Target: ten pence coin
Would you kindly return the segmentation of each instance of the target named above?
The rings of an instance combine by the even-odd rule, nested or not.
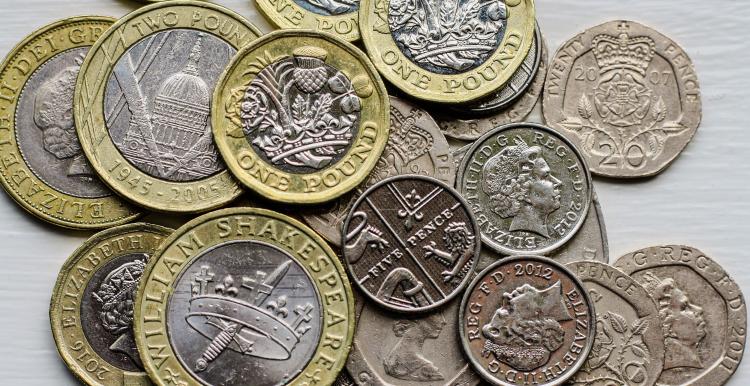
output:
[[[595,328],[596,318],[593,305],[583,284],[565,267],[547,258],[531,256],[514,256],[495,263],[477,275],[464,295],[459,314],[459,335],[465,353],[477,372],[487,381],[495,385],[508,386],[524,384],[548,386],[562,384],[576,373],[588,356],[595,338]]]
[[[135,223],[112,228],[95,234],[73,253],[62,267],[55,285],[49,311],[52,331],[59,354],[76,377],[88,385],[115,386],[146,386],[151,385],[136,347],[133,329],[133,312],[136,290],[147,263],[165,238],[171,234],[171,229],[144,223]]]
[[[612,21],[589,29],[565,43],[553,59],[545,85],[543,103],[543,113],[546,123],[561,132],[581,149],[593,173],[604,176],[625,178],[651,176],[662,172],[682,152],[694,135],[701,120],[701,94],[695,70],[687,53],[676,43],[655,30],[632,21]]]
[[[122,196],[151,210],[170,212],[191,212],[204,211],[224,205],[239,195],[242,191],[226,169],[213,142],[211,127],[211,97],[219,76],[236,51],[259,36],[258,30],[242,17],[225,8],[202,1],[181,0],[150,5],[139,9],[121,19],[97,41],[82,66],[76,89],[75,114],[77,130],[85,153],[95,170],[112,189]]]
[[[481,244],[478,227],[466,203],[454,189],[436,179],[422,176],[407,175],[388,178],[368,189],[353,206],[343,228],[343,256],[350,274],[357,285],[369,299],[392,311],[413,313],[437,308],[459,295],[468,282],[477,262]]]
[[[349,42],[357,41],[360,37],[358,23],[359,0],[295,0],[279,3],[274,0],[255,0],[259,10],[272,24],[281,29],[306,29],[329,33]]]
[[[135,336],[147,373],[157,385],[250,385],[254,386],[332,384],[345,364],[354,332],[354,299],[345,271],[335,254],[319,236],[298,221],[269,210],[253,208],[232,208],[209,213],[185,224],[164,242],[163,246],[147,267],[136,299],[135,320]]]
[[[658,381],[659,385],[671,385],[714,386],[724,384],[736,371],[743,356],[746,338],[747,318],[747,309],[741,289],[722,267],[698,249],[680,245],[664,245],[646,248],[624,255],[617,260],[615,266],[644,286],[656,302],[659,312],[665,352],[663,369]]]
[[[115,21],[109,17],[84,16],[64,19],[42,27],[19,43],[7,56],[0,68],[0,80],[3,85],[0,95],[0,151],[3,161],[0,165],[0,180],[8,194],[28,212],[50,223],[67,228],[90,229],[105,228],[131,221],[138,216],[137,210],[113,194],[100,180],[85,157],[77,136],[73,114],[73,103],[76,81],[81,64],[92,45]]]
[[[354,189],[366,179],[375,166],[388,140],[389,124],[389,100],[384,84],[364,53],[352,45],[330,35],[311,31],[283,30],[268,34],[247,46],[234,58],[220,80],[213,99],[213,130],[218,147],[231,172],[246,186],[268,199],[289,203],[320,203],[333,200]]]
[[[535,11],[533,0],[439,1],[420,1],[412,0],[396,1],[362,0],[360,4],[359,23],[363,42],[374,64],[385,78],[408,95],[421,100],[454,104],[477,101],[497,91],[510,80],[525,60],[534,39]]]
[[[664,343],[658,309],[648,292],[633,279],[619,270],[607,264],[589,261],[583,261],[566,265],[582,282],[589,294],[597,313],[595,340],[590,354],[583,366],[567,384],[579,386],[595,385],[650,386],[655,384],[662,370],[664,354]]]

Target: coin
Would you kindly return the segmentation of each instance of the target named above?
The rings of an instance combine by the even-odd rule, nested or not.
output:
[[[388,178],[368,189],[353,206],[344,224],[343,231],[344,238],[343,257],[356,284],[368,298],[390,310],[409,313],[432,310],[445,304],[458,295],[466,285],[476,264],[481,244],[478,235],[479,231],[474,218],[466,203],[455,190],[443,183],[430,177],[408,175]]]
[[[70,256],[61,269],[54,288],[49,312],[52,331],[59,354],[76,377],[87,385],[139,385],[146,386],[151,384],[145,372],[134,341],[133,328],[133,304],[136,289],[147,262],[172,230],[160,226],[142,223],[134,223],[111,228],[96,234],[90,238]]]
[[[412,97],[427,101],[447,103],[465,103],[479,100],[493,93],[509,81],[526,58],[534,38],[535,12],[533,0],[441,1],[388,1],[364,0],[360,2],[359,23],[362,40],[376,68],[394,85]]]
[[[345,219],[358,196],[371,186],[384,179],[391,176],[409,174],[423,175],[433,177],[451,186],[455,183],[456,169],[447,140],[429,114],[413,104],[401,99],[390,97],[390,132],[384,151],[367,180],[353,192],[333,202],[311,210],[303,214],[304,221],[336,247],[341,245],[341,228]]]
[[[593,173],[610,177],[644,177],[658,174],[677,158],[695,134],[701,119],[701,95],[696,73],[687,53],[676,43],[653,29],[631,21],[620,20],[606,23],[589,29],[564,44],[553,60],[545,85],[543,104],[543,112],[546,123],[563,133],[581,149]]]
[[[300,29],[315,30],[332,34],[344,40],[352,42],[360,39],[359,28],[357,24],[359,4],[359,0],[297,0],[280,3],[274,0],[255,0],[259,10],[272,24],[281,29]]]
[[[511,84],[506,85],[493,99],[494,101],[505,102],[501,111],[493,112],[487,112],[488,115],[480,117],[463,117],[456,112],[448,114],[436,112],[434,116],[442,131],[447,137],[467,141],[474,141],[493,128],[510,123],[517,123],[523,121],[532,111],[540,97],[547,71],[548,53],[547,45],[537,26],[537,32],[529,54],[526,60],[535,52],[539,54],[539,61],[529,85],[523,89],[514,90]],[[517,70],[515,77],[523,79],[527,73],[522,67]],[[535,49],[540,46],[540,50]],[[495,105],[490,102],[490,106]]]
[[[358,383],[362,385],[381,386],[397,385],[448,386],[455,385],[470,386],[480,384],[480,379],[458,349],[459,343],[457,333],[458,314],[460,299],[455,299],[439,310],[420,316],[394,314],[372,304],[359,296],[356,303],[357,328],[351,353],[347,362],[347,369],[351,374],[356,374]]]
[[[659,385],[671,385],[712,386],[724,384],[737,369],[744,352],[747,323],[747,310],[741,289],[720,265],[696,248],[679,245],[665,245],[646,248],[619,257],[615,265],[642,285],[656,301],[661,319],[660,325],[664,338],[665,353],[663,370],[658,380]]]
[[[596,318],[593,305],[582,283],[565,267],[547,258],[523,255],[512,257],[495,263],[480,273],[472,282],[464,295],[459,313],[459,333],[462,347],[470,362],[485,380],[495,385],[516,385],[520,384],[557,385],[564,383],[580,368],[590,352],[594,340]]]
[[[549,253],[561,247],[577,233],[587,215],[592,199],[591,179],[586,164],[575,147],[555,131],[540,125],[528,123],[518,123],[499,127],[487,133],[478,140],[466,154],[458,171],[457,189],[470,205],[480,227],[483,241],[489,247],[501,253],[509,255],[521,253]]]
[[[156,385],[207,385],[250,384],[259,386],[282,385],[332,384],[345,363],[354,333],[354,300],[346,274],[336,255],[319,236],[298,221],[272,211],[254,208],[232,208],[209,213],[187,223],[165,241],[159,253],[147,267],[136,299],[135,320],[136,343],[141,351],[146,370]]]
[[[655,384],[662,370],[664,354],[664,346],[658,309],[652,298],[640,284],[616,268],[600,262],[584,261],[566,265],[582,282],[590,297],[597,312],[596,327],[596,335],[591,353],[583,366],[567,384],[572,385],[590,385],[607,384],[629,386],[651,386]]]
[[[125,203],[104,186],[91,168],[83,153],[75,131],[75,125],[72,114],[75,83],[83,58],[99,36],[113,24],[114,20],[108,17],[86,16],[63,19],[40,28],[20,42],[7,56],[0,68],[0,81],[3,85],[0,95],[0,151],[3,161],[0,165],[0,180],[7,193],[24,209],[39,218],[56,225],[69,228],[88,229],[106,228],[131,221],[139,215],[137,209]]]
[[[77,130],[83,149],[95,170],[114,191],[132,201],[151,210],[171,212],[189,212],[204,211],[224,205],[239,195],[242,191],[225,167],[213,143],[210,120],[210,100],[219,75],[239,47],[244,46],[260,34],[256,28],[242,17],[225,8],[205,2],[184,0],[149,5],[127,15],[101,36],[82,65],[76,89],[75,114]]]
[[[356,385],[356,384],[351,376],[346,369],[343,369],[339,374],[333,384],[333,386],[352,386]]]
[[[234,59],[220,80],[213,102],[214,135],[221,153],[229,168],[242,183],[259,194],[273,200],[291,203],[320,203],[332,200],[352,190],[365,180],[378,161],[388,139],[388,101],[387,92],[377,72],[363,53],[352,45],[330,35],[309,31],[284,30],[271,33],[244,48]]]

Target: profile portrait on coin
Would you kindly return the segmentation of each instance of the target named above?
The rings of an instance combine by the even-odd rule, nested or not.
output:
[[[390,350],[383,361],[385,371],[388,375],[398,379],[414,381],[430,381],[441,380],[445,378],[438,367],[424,357],[424,344],[427,339],[438,339],[446,323],[445,317],[439,312],[422,319],[399,319],[394,321],[392,328],[395,335],[399,339],[395,346]]]

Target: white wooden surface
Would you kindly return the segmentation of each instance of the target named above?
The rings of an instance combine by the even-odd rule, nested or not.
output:
[[[750,36],[747,25],[750,14],[750,2],[735,0],[537,0],[539,22],[553,50],[570,37],[586,28],[611,19],[632,19],[654,27],[680,43],[691,56],[696,66],[703,93],[703,122],[694,140],[672,167],[656,178],[628,183],[596,180],[608,230],[612,258],[641,247],[664,243],[683,243],[698,247],[721,263],[741,286],[746,294],[750,294],[750,264],[748,251],[750,207],[750,168],[746,157],[750,143]],[[80,244],[87,234],[60,230],[36,220],[24,212],[4,194],[0,193],[0,385],[55,385],[76,383],[57,356],[48,321],[48,303],[59,267],[69,254]],[[136,8],[140,3],[120,0],[0,0],[0,56],[4,56],[22,38],[37,28],[59,18],[83,14],[99,14],[119,17]],[[252,20],[262,31],[271,31],[270,26],[258,14],[250,0],[217,0]],[[737,386],[750,384],[750,362],[748,358],[728,385]],[[529,120],[539,121],[538,108]]]

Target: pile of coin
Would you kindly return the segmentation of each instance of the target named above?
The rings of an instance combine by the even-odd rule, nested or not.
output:
[[[624,255],[611,266],[604,223],[591,175],[633,179],[663,172],[689,142],[701,121],[701,94],[690,58],[674,41],[634,21],[614,21],[591,28],[563,45],[550,63],[532,0],[379,1],[311,0],[284,2],[257,0],[257,8],[281,29],[265,35],[234,11],[207,2],[179,0],[145,6],[119,19],[87,16],[64,19],[39,29],[10,51],[0,70],[0,178],[7,193],[31,214],[61,227],[99,230],[62,265],[50,306],[51,329],[61,357],[79,379],[89,385],[478,385],[721,385],[731,377],[743,356],[747,323],[745,302],[739,287],[715,261],[695,248],[678,245],[655,246]],[[197,215],[178,229],[131,221],[148,212]],[[546,125],[522,122],[541,98]]]

